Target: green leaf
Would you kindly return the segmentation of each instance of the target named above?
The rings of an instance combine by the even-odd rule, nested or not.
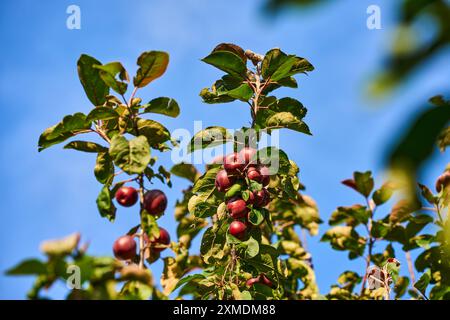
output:
[[[389,216],[389,220],[394,223],[402,221],[408,217],[409,215],[417,210],[421,207],[419,203],[413,202],[409,200],[403,199],[401,200],[400,200],[393,206]]]
[[[396,188],[394,184],[391,182],[387,182],[382,185],[380,189],[377,190],[373,193],[372,198],[374,202],[376,205],[380,205],[388,201],[391,197],[393,193]]]
[[[107,185],[105,185],[101,190],[96,200],[98,209],[102,217],[106,217],[109,221],[113,222],[115,220],[116,212],[116,208],[113,202],[112,201],[111,193]]]
[[[188,153],[193,152],[193,151],[216,146],[230,142],[234,142],[233,137],[226,129],[222,127],[214,126],[213,127],[209,127],[195,134],[191,140],[190,145],[188,148]]]
[[[418,290],[425,296],[426,294],[426,290],[431,280],[431,272],[429,268],[425,273],[422,274],[422,275],[416,283],[414,283],[414,287]]]
[[[78,73],[80,81],[85,91],[87,96],[94,106],[99,106],[105,103],[106,97],[109,93],[109,88],[104,82],[100,76],[99,71],[94,65],[102,65],[99,61],[92,57],[82,53],[77,63]]]
[[[368,197],[372,191],[374,186],[374,180],[373,180],[371,171],[366,171],[368,172],[354,172],[354,180],[356,184],[356,190],[363,195],[363,196]]]
[[[158,51],[148,51],[141,54],[137,61],[138,66],[141,67],[137,71],[137,73],[133,80],[134,86],[140,88],[144,87],[154,80],[158,78],[163,75],[167,68],[169,61],[169,56],[166,52]]]
[[[99,152],[97,156],[96,163],[94,170],[94,173],[97,180],[98,181],[103,184],[106,184],[111,183],[114,175],[114,166],[111,158],[107,152]]]
[[[12,268],[7,270],[5,273],[8,275],[42,275],[47,274],[47,265],[39,260],[35,259],[29,259],[21,262],[17,265]]]
[[[216,81],[210,89],[206,88],[201,91],[200,95],[205,103],[224,103],[233,101],[237,99],[243,101],[247,101],[252,97],[254,93],[252,88],[248,84],[244,82],[240,79],[229,75],[224,75],[221,79]]]
[[[269,130],[285,128],[311,135],[309,128],[302,120],[305,116],[308,110],[297,100],[286,97],[278,100],[274,97],[265,97],[260,103],[261,108],[258,112],[256,118],[256,128],[262,130],[264,129]]]
[[[256,226],[260,225],[264,220],[265,215],[264,217],[263,211],[259,209],[253,208],[250,212],[248,217],[248,221],[252,224]]]
[[[229,51],[215,51],[206,57],[202,59],[202,61],[209,64],[214,66],[219,69],[235,77],[243,79],[246,77],[246,73],[247,69],[245,64],[241,57],[234,53]]]
[[[178,281],[174,289],[175,290],[179,288],[185,284],[186,284],[194,280],[201,280],[205,279],[205,276],[201,274],[193,274],[184,277]]]
[[[76,113],[74,114],[65,116],[62,121],[55,125],[47,129],[40,135],[38,143],[38,150],[39,152],[53,145],[60,143],[77,134],[85,131],[88,132],[91,126],[91,122],[87,120],[86,116],[82,113]]]
[[[222,43],[218,45],[213,49],[213,52],[220,51],[227,51],[235,54],[241,58],[245,65],[247,61],[247,58],[245,54],[245,52],[240,46],[230,43]]]
[[[155,217],[144,210],[141,214],[141,223],[143,231],[149,236],[151,242],[154,239],[159,237],[160,233],[160,231]]]
[[[94,108],[88,115],[86,121],[90,122],[100,120],[107,120],[116,119],[120,116],[119,115],[115,110],[109,107],[101,106]]]
[[[227,229],[228,225],[223,223],[217,230],[213,227],[208,228],[203,235],[200,248],[200,252],[206,264],[212,263],[216,260],[222,259],[226,255],[223,249],[226,242]]]
[[[210,169],[197,180],[191,192],[200,194],[205,193],[210,193],[213,188],[214,190],[215,186],[215,179],[218,172],[222,168],[216,167]]]
[[[170,117],[176,118],[180,113],[180,109],[178,104],[174,99],[166,97],[161,97],[154,99],[149,102],[144,106],[145,108],[143,112],[146,113],[154,113],[166,115]]]
[[[245,257],[250,259],[253,258],[258,255],[259,251],[259,245],[257,241],[252,237],[251,237],[246,241],[241,243],[245,248]]]
[[[195,181],[200,175],[200,174],[196,168],[192,164],[184,163],[183,162],[173,166],[170,171],[173,174],[179,177],[187,179],[192,182],[196,182]]]
[[[64,146],[64,149],[72,149],[80,151],[92,153],[96,153],[108,151],[108,148],[105,147],[93,142],[81,141],[72,141]]]
[[[156,121],[152,120],[144,119],[137,119],[137,127],[140,135],[146,136],[148,143],[152,146],[156,146],[169,140],[171,136],[169,130],[160,123]]]
[[[270,175],[279,174],[288,174],[291,168],[291,164],[287,155],[284,151],[275,147],[266,147],[259,150],[255,156],[261,164],[268,167]]]
[[[352,205],[354,206],[346,207],[342,206],[337,208],[337,210],[332,213],[329,223],[331,226],[339,224],[343,222],[350,226],[354,227],[360,224],[366,224],[370,216],[370,213],[365,206],[359,205]]]
[[[103,65],[94,65],[94,68],[99,69],[99,74],[101,78],[105,83],[105,84],[118,93],[122,95],[127,91],[128,86],[127,82],[129,82],[129,78],[128,74],[126,70],[120,62],[114,62]],[[118,74],[120,80],[115,79]]]
[[[287,55],[279,49],[275,48],[267,52],[262,63],[261,69],[262,75],[264,79],[268,79],[270,77],[271,81],[277,81],[293,75],[299,73],[305,73],[314,70],[314,68],[306,59],[292,55]]]
[[[109,153],[115,164],[127,173],[130,174],[136,174],[143,173],[150,161],[150,147],[145,136],[139,136],[129,141],[124,137],[120,135],[116,135],[111,139],[111,143]]]

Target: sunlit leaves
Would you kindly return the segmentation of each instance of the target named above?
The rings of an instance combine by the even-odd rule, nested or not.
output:
[[[159,237],[160,233],[159,228],[157,224],[156,219],[155,217],[144,210],[141,214],[141,222],[142,230],[143,230],[145,234],[147,234],[150,240],[151,241]]]
[[[111,181],[113,177],[114,173],[114,167],[113,162],[108,152],[99,152],[97,156],[96,163],[94,170],[94,174],[96,178],[100,183],[105,184]]]
[[[46,264],[37,259],[28,259],[21,262],[17,265],[7,270],[6,273],[8,275],[37,275],[46,274],[47,272],[47,268]]]
[[[261,103],[261,108],[256,115],[256,128],[262,130],[264,129],[269,130],[285,128],[293,130],[311,135],[309,128],[303,120],[307,112],[306,108],[297,100],[290,98],[283,98],[278,100],[274,97],[267,97]]]
[[[119,94],[123,95],[127,90],[129,79],[128,73],[120,62],[113,62],[103,65],[94,65],[94,68],[99,69],[99,74],[101,78],[105,83],[108,86]],[[118,79],[115,78],[118,76]]]
[[[374,202],[376,205],[380,205],[386,202],[390,199],[396,188],[395,184],[391,182],[386,182],[377,190],[373,193],[372,198]]]
[[[100,120],[107,120],[116,119],[120,116],[119,115],[115,110],[109,107],[101,106],[94,108],[87,116],[87,121],[90,122]]]
[[[160,123],[156,121],[147,119],[137,119],[137,128],[139,135],[145,136],[148,142],[152,147],[165,142],[170,139],[170,134],[169,130]]]
[[[195,134],[190,143],[188,147],[188,152],[193,152],[193,151],[216,146],[230,142],[234,142],[233,137],[226,129],[222,127],[214,126],[213,127],[209,127]]]
[[[288,174],[291,168],[291,164],[287,155],[284,151],[279,149],[275,147],[267,147],[259,150],[258,151],[256,156],[259,162],[263,165],[268,166],[270,175],[277,174]]]
[[[65,148],[63,149],[72,149],[80,151],[92,153],[96,153],[108,151],[108,148],[102,146],[98,144],[93,142],[83,141],[72,141],[63,147]]]
[[[199,176],[200,175],[196,168],[192,164],[184,163],[180,163],[173,166],[170,171],[173,174],[179,177],[184,178],[192,182],[196,182],[195,181]]]
[[[252,88],[248,84],[244,82],[240,79],[229,75],[225,75],[220,79],[215,82],[210,89],[205,88],[199,93],[205,103],[224,103],[233,101],[237,99],[243,101],[247,101],[253,96],[254,92]]]
[[[55,125],[45,130],[41,135],[39,139],[38,146],[38,150],[41,151],[55,144],[60,143],[77,134],[83,132],[88,132],[91,126],[91,122],[87,120],[86,116],[82,113],[77,113],[65,116],[62,121]]]
[[[169,61],[169,56],[166,52],[158,51],[149,51],[141,54],[137,61],[138,66],[141,67],[137,71],[137,73],[133,80],[134,86],[140,88],[144,87],[154,80],[158,78],[164,74],[168,65]]]
[[[138,173],[136,174],[142,173],[150,162],[150,147],[145,136],[139,136],[129,141],[124,137],[120,135],[115,135],[111,141],[109,152],[110,155],[116,165],[129,174]]]
[[[171,117],[176,118],[180,113],[180,109],[178,104],[174,99],[166,97],[160,97],[152,100],[142,107],[144,107],[144,113],[153,113],[162,114]]]
[[[247,61],[247,58],[244,51],[240,46],[230,43],[222,43],[218,45],[213,49],[213,52],[220,51],[227,51],[235,54],[241,58],[245,65]]]
[[[113,222],[115,219],[116,214],[116,210],[117,210],[112,200],[113,195],[111,195],[111,193],[107,185],[104,185],[99,194],[96,201],[98,209],[99,212],[101,216],[107,218],[109,221]]]
[[[348,207],[338,207],[336,211],[333,212],[329,222],[332,226],[346,222],[346,225],[354,227],[360,224],[365,224],[368,222],[370,215],[370,211],[367,210],[367,208],[361,205],[355,205]]]
[[[99,73],[99,69],[95,68],[95,65],[99,66],[101,63],[93,57],[84,54],[80,56],[80,57],[77,63],[79,79],[85,91],[87,96],[94,106],[100,106],[106,101],[106,97],[109,93],[109,88],[101,78]]]
[[[424,273],[423,273],[419,279],[414,285],[414,287],[418,290],[424,295],[426,295],[426,290],[430,282],[431,278],[430,270],[429,269]]]
[[[233,76],[241,79],[245,78],[247,69],[245,63],[240,56],[235,53],[228,51],[214,51],[206,57],[202,59],[202,61],[209,64],[214,66],[219,69]]]
[[[212,263],[216,260],[219,260],[223,258],[225,254],[223,247],[226,241],[226,236],[227,226],[226,224],[222,224],[217,231],[212,227],[206,230],[203,236],[201,244],[200,251],[204,260],[206,264]]]
[[[306,59],[292,55],[287,55],[279,49],[275,48],[267,52],[262,63],[262,76],[266,79],[270,78],[272,82],[273,81],[277,81],[296,74],[301,73],[305,73],[314,70],[314,68]]]

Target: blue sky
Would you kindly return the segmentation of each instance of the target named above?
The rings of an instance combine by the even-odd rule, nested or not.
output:
[[[98,216],[95,199],[101,187],[92,174],[96,156],[64,150],[58,145],[41,153],[37,153],[37,139],[42,131],[60,120],[63,116],[78,111],[89,112],[90,106],[77,77],[76,61],[81,53],[93,55],[103,62],[121,60],[130,73],[134,75],[136,58],[144,50],[162,50],[170,52],[170,65],[165,75],[139,93],[145,101],[160,96],[174,97],[181,105],[181,115],[176,119],[154,116],[170,129],[185,128],[193,131],[193,120],[202,120],[204,126],[215,125],[236,128],[249,123],[248,109],[241,104],[207,105],[201,102],[198,92],[220,76],[221,72],[199,61],[219,42],[232,42],[261,53],[275,47],[308,58],[317,69],[307,77],[299,76],[299,90],[281,89],[278,96],[289,95],[301,100],[309,111],[306,120],[314,135],[310,137],[298,133],[285,131],[281,132],[281,146],[300,166],[302,181],[318,203],[322,219],[326,221],[335,207],[350,204],[360,200],[352,191],[341,185],[340,181],[351,176],[354,170],[373,170],[379,182],[383,174],[383,157],[390,143],[420,108],[422,102],[448,87],[448,74],[444,68],[449,51],[443,52],[422,68],[390,97],[381,101],[370,100],[362,93],[368,79],[381,65],[388,49],[395,16],[393,1],[342,0],[304,11],[285,10],[274,17],[263,14],[261,1],[156,0],[152,1],[29,1],[19,0],[0,3],[0,37],[2,42],[0,84],[0,106],[3,119],[0,129],[0,184],[2,222],[0,226],[0,299],[23,298],[32,281],[29,277],[5,277],[3,271],[27,257],[40,256],[38,247],[41,240],[60,237],[79,230],[90,243],[90,254],[110,255],[112,242],[137,222],[137,211],[120,208],[116,222],[112,224]],[[346,269],[364,270],[362,260],[347,262],[346,254],[333,251],[316,237],[307,239],[312,253],[321,292],[326,293],[339,274]],[[172,190],[158,184],[170,198],[169,208],[160,222],[175,237],[175,226],[171,208],[187,183],[175,177]],[[422,181],[431,184],[444,167],[449,154],[432,158],[423,174]],[[383,29],[370,31],[366,27],[366,7],[371,4],[381,5]],[[66,29],[66,9],[71,3],[81,7],[81,30]],[[49,293],[55,297],[62,297],[63,287],[57,287]],[[170,156],[162,155],[161,163],[170,168]],[[153,270],[158,277],[162,268],[161,263],[155,263]],[[321,235],[327,226],[321,225]]]

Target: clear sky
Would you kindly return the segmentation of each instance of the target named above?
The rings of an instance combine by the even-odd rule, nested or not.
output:
[[[222,75],[219,71],[199,61],[219,42],[232,42],[261,53],[275,47],[308,58],[317,69],[308,76],[299,76],[299,90],[283,89],[278,94],[292,96],[302,101],[309,111],[306,120],[313,133],[312,137],[289,131],[281,132],[281,147],[300,165],[302,181],[318,203],[322,219],[327,221],[333,209],[340,205],[350,205],[360,200],[355,193],[339,183],[355,170],[373,170],[379,184],[383,171],[383,158],[388,146],[428,98],[448,88],[448,71],[444,67],[449,51],[440,54],[422,68],[390,97],[381,101],[369,100],[363,93],[365,82],[381,66],[388,49],[395,15],[394,0],[343,0],[303,11],[286,10],[273,17],[262,12],[262,1],[252,0],[209,1],[205,0],[61,1],[0,1],[0,37],[2,45],[0,65],[0,107],[3,121],[0,130],[0,204],[2,221],[0,225],[0,298],[23,298],[32,281],[29,277],[5,277],[3,271],[27,257],[40,256],[38,245],[44,239],[60,237],[79,230],[85,240],[91,241],[89,253],[99,255],[111,255],[112,242],[136,223],[138,216],[136,210],[119,208],[116,223],[111,224],[97,213],[95,200],[101,186],[94,178],[93,171],[96,156],[53,147],[41,153],[37,153],[37,139],[43,130],[59,121],[63,116],[78,111],[89,112],[90,106],[77,77],[76,62],[81,53],[91,54],[103,62],[122,60],[129,73],[134,75],[136,58],[144,50],[162,50],[170,52],[170,63],[167,74],[139,93],[145,100],[160,96],[174,97],[181,105],[181,115],[176,119],[154,116],[170,129],[185,128],[193,131],[193,120],[202,120],[205,127],[213,124],[235,129],[249,122],[249,111],[243,104],[205,105],[201,101],[197,93]],[[326,293],[342,271],[351,268],[363,272],[363,260],[347,262],[346,253],[332,251],[328,244],[319,242],[320,236],[308,239],[321,292]],[[188,183],[175,177],[173,189],[156,185],[167,193],[170,203],[165,215],[159,222],[176,238],[172,207]],[[382,12],[382,30],[366,29],[366,9],[371,3],[380,5]],[[430,185],[445,166],[445,155],[428,162],[422,181]],[[66,9],[71,3],[81,7],[81,30],[66,29]],[[57,287],[49,293],[56,297],[62,297],[63,288]],[[163,266],[157,262],[152,269],[158,278]],[[170,168],[170,156],[161,156],[162,164]],[[326,230],[326,225],[321,225],[320,234]]]

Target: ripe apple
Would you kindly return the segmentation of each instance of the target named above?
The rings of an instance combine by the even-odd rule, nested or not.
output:
[[[247,147],[244,148],[239,151],[239,155],[240,161],[244,163],[245,164],[249,164],[254,156],[257,154],[257,150],[253,148]]]
[[[153,244],[157,244],[168,245],[170,244],[170,236],[166,229],[159,227],[160,232],[159,237],[150,242]],[[152,247],[152,251],[156,252],[160,252],[166,249],[165,247],[161,247],[155,246],[157,247]]]
[[[233,219],[237,219],[245,217],[248,211],[247,205],[245,201],[244,200],[240,198],[235,197],[230,199],[227,203],[227,208],[230,215]]]
[[[260,282],[260,278],[258,277],[254,278],[249,278],[251,279],[247,280],[246,285],[249,287],[253,286],[255,283],[259,283]]]
[[[235,173],[243,170],[245,164],[244,162],[240,160],[238,153],[231,153],[224,158],[224,168],[227,172],[231,173]]]
[[[270,175],[269,168],[265,166],[261,166],[260,168],[259,166],[259,172],[261,176],[261,183],[264,185],[262,186],[267,186],[270,182]]]
[[[262,177],[259,171],[256,167],[252,166],[251,166],[247,168],[247,178],[250,180],[252,180],[260,183],[262,181]]]
[[[135,257],[136,255],[136,243],[132,236],[126,235],[121,237],[120,237],[114,242],[113,247],[113,252],[116,258],[120,260],[129,260]]]
[[[244,223],[238,220],[232,221],[229,227],[229,231],[231,235],[237,238],[241,238],[245,236],[245,234],[247,227]]]
[[[450,184],[450,171],[446,171],[441,175],[439,176],[436,182],[436,190],[437,192],[441,192],[442,188],[443,185],[445,187]]]
[[[263,189],[254,193],[255,198],[254,203],[255,206],[260,207],[265,207],[270,201],[270,195],[267,189],[263,188]]]
[[[165,194],[160,190],[154,189],[155,190],[151,190],[147,191],[144,197],[144,207],[147,212],[152,215],[158,215],[162,214],[165,210],[167,206],[167,198]]]
[[[115,195],[117,202],[121,205],[125,207],[129,207],[134,205],[137,202],[138,198],[138,194],[137,190],[132,187],[124,186],[122,186],[122,187],[118,189]]]
[[[220,192],[224,192],[234,184],[234,177],[233,177],[229,175],[228,174],[226,170],[220,170],[217,174],[216,176],[215,185],[219,191]]]

